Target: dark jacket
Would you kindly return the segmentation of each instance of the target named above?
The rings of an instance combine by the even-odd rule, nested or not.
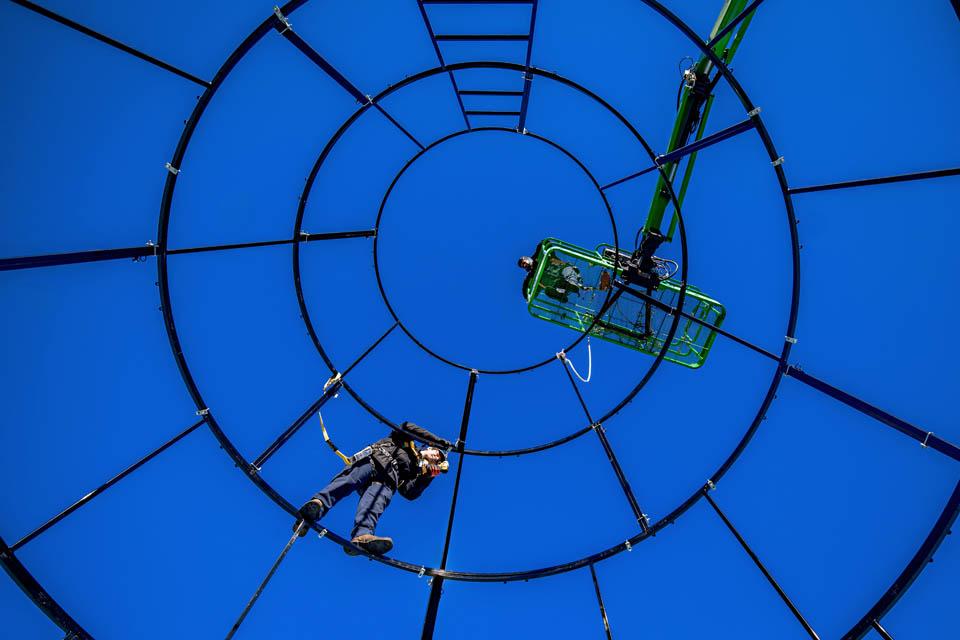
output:
[[[383,481],[401,494],[406,499],[413,500],[420,496],[432,480],[431,476],[422,474],[419,463],[419,452],[412,438],[405,433],[398,431],[394,431],[388,436],[372,444],[374,450],[371,457],[376,468]],[[410,422],[404,422],[399,426],[418,440],[448,449],[452,447],[451,443]]]

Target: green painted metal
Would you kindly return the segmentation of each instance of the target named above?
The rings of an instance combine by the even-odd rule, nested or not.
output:
[[[620,270],[613,259],[614,249],[608,245],[599,245],[596,250],[585,249],[561,240],[547,238],[539,245],[535,256],[536,266],[523,287],[530,314],[537,318],[581,332],[586,330],[594,322],[606,301],[609,289],[601,289],[601,283],[620,276]],[[624,294],[602,315],[590,331],[591,336],[653,356],[659,354],[669,329],[670,315],[638,298]],[[717,333],[691,320],[682,319],[664,359],[691,368],[703,366]],[[715,326],[720,326],[725,316],[725,307],[693,286],[688,286],[683,307],[684,311]],[[680,283],[667,278],[650,294],[674,308],[679,297]],[[564,269],[572,280],[579,280],[580,286],[568,282],[564,277]],[[579,278],[574,278],[571,266]]]
[[[672,133],[665,153],[669,153],[687,144],[692,133],[692,123],[700,118],[694,140],[699,140],[704,136],[706,122],[715,96],[711,92],[704,101],[697,99],[693,90],[684,86]],[[666,211],[671,202],[662,173],[657,180],[653,198],[643,230],[647,232],[652,229],[661,230]],[[713,50],[726,64],[730,63],[739,47],[753,17],[752,12],[741,23],[714,46]],[[708,41],[710,40],[745,9],[750,0],[726,0]],[[697,156],[696,151],[687,159],[680,190],[677,197],[678,203],[682,205]],[[704,82],[713,70],[712,62],[704,55],[692,66],[700,82]],[[662,167],[671,183],[676,177],[682,161],[667,163]],[[667,241],[672,240],[677,224],[677,214],[674,210],[666,235]]]

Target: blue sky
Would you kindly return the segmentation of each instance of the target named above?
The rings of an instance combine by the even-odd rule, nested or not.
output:
[[[179,376],[162,321],[152,258],[7,272],[0,276],[1,534],[8,545],[192,423],[195,408]],[[143,245],[155,239],[165,168],[201,87],[5,2],[0,7],[3,72],[0,257]],[[430,348],[478,367],[514,367],[550,357],[576,335],[527,315],[514,260],[548,235],[589,247],[612,239],[605,207],[584,173],[550,146],[513,134],[493,132],[459,137],[432,150],[410,168],[387,199],[378,242],[385,287],[399,316]],[[960,476],[957,463],[789,378],[754,439],[712,495],[823,638],[838,638],[877,600],[920,545]],[[289,536],[290,518],[244,477],[203,427],[19,551],[18,558],[95,638],[218,637],[226,633]],[[949,2],[764,3],[734,63],[734,72],[762,113],[793,186],[960,166],[954,114],[960,90],[948,73],[960,63],[960,24]],[[960,313],[956,292],[959,178],[795,196],[803,261],[798,342],[790,359],[804,370],[952,442],[959,442],[952,320]],[[173,199],[170,248],[289,238],[305,178],[328,138],[356,108],[350,96],[273,31],[238,65],[210,104],[188,149]],[[289,245],[169,257],[172,304],[187,361],[208,405],[240,451],[252,460],[311,403],[329,375],[298,314]],[[622,543],[638,529],[598,440],[590,433],[564,446],[520,458],[466,458],[448,568],[467,571],[512,571],[558,564]],[[803,638],[804,632],[707,504],[702,501],[660,535],[596,566],[615,638]],[[789,235],[779,189],[760,141],[752,131],[701,153],[686,203],[689,281],[726,304],[726,328],[773,351],[782,344],[790,293]],[[664,364],[639,396],[604,426],[645,512],[658,520],[699,488],[737,445],[766,391],[775,365],[723,339],[700,371]],[[658,152],[664,150],[673,121],[679,62],[694,46],[637,0],[541,1],[532,63],[589,87],[623,112]],[[419,637],[429,589],[425,578],[346,555],[312,535],[296,544],[237,637],[341,637],[360,626],[369,637]],[[43,5],[206,79],[273,7],[248,1],[86,3],[46,0]],[[438,64],[415,2],[314,0],[290,16],[297,31],[366,94]],[[522,583],[445,583],[437,637],[604,637],[588,570]],[[342,370],[393,324],[376,287],[370,238],[310,243],[300,249],[306,306],[329,355]],[[381,116],[368,111],[335,147],[311,191],[303,227],[313,233],[371,228],[390,180],[418,148]],[[558,363],[518,376],[479,377],[467,446],[499,450],[531,446],[579,430],[586,422]],[[468,376],[431,358],[396,330],[348,378],[360,395],[395,423],[407,418],[455,440]],[[603,183],[647,166],[642,149],[605,111],[559,84],[536,80],[526,127],[571,149]],[[894,637],[948,637],[957,626],[951,606],[960,583],[960,549],[949,536],[935,559],[883,623]],[[396,538],[395,557],[427,567],[439,564],[453,481],[451,473],[413,504],[396,499],[379,530]],[[312,420],[263,469],[264,478],[293,503],[306,499],[340,468]],[[442,74],[397,92],[382,105],[424,144],[463,126],[449,82]],[[640,380],[651,359],[598,341],[593,344],[594,378],[581,388],[593,415],[605,415]],[[436,31],[525,31],[525,7],[431,7]],[[324,418],[343,450],[358,450],[386,429],[345,393],[324,408]],[[5,638],[57,638],[63,635],[9,580],[0,580]],[[632,239],[654,191],[652,174],[608,191],[623,243]],[[488,59],[523,62],[518,44],[450,44],[443,49],[448,62]],[[706,36],[722,4],[669,1],[664,4]],[[519,89],[518,73],[467,71],[457,77],[462,88]],[[708,132],[743,120],[743,108],[721,82]],[[329,515],[328,526],[345,536],[352,519],[352,499]],[[587,355],[580,347],[570,356],[582,371]]]

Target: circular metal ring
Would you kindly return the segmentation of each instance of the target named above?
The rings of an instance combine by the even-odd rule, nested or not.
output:
[[[510,369],[485,369],[460,363],[445,357],[430,348],[411,331],[399,317],[389,299],[382,280],[378,252],[381,221],[388,200],[399,180],[413,164],[431,150],[450,140],[464,135],[487,132],[504,132],[517,135],[516,130],[503,127],[477,127],[452,133],[433,142],[410,158],[397,173],[384,195],[379,208],[375,224],[374,247],[373,253],[374,267],[379,292],[389,312],[403,332],[422,350],[434,358],[448,365],[466,371],[475,371],[481,374],[503,375],[527,372],[552,363],[557,357],[552,356],[527,366]],[[583,162],[564,147],[546,137],[527,131],[522,137],[540,141],[558,150],[574,162],[589,179],[601,198],[608,215],[615,248],[619,254],[619,234],[612,208],[599,183]],[[600,318],[599,313],[586,329],[562,351],[569,352],[583,340],[596,325]],[[604,307],[608,304],[614,290],[610,287],[604,299]]]

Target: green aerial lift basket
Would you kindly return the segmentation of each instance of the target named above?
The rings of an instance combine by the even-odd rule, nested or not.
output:
[[[601,245],[592,251],[549,237],[538,246],[534,270],[523,287],[530,315],[581,332],[591,326],[606,301],[611,280],[622,275],[615,262],[614,249],[608,245]],[[671,315],[635,296],[624,293],[598,320],[590,331],[591,336],[655,356],[661,351],[671,324]],[[689,319],[682,318],[665,356],[665,360],[696,369],[704,364],[717,333]],[[714,326],[720,326],[725,316],[725,309],[719,302],[708,297],[695,287],[687,285],[683,311]],[[650,295],[674,308],[679,297],[680,285],[676,280],[665,279]],[[571,273],[570,266],[578,272],[584,288],[570,287],[564,282],[563,276]]]

